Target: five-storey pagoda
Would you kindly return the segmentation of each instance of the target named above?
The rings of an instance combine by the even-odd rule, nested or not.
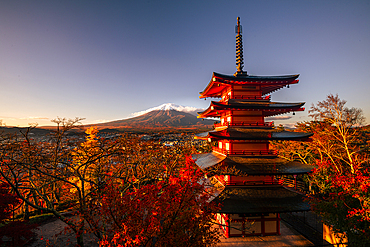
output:
[[[252,76],[243,71],[243,52],[240,20],[238,16],[236,30],[236,60],[237,70],[234,75],[224,75],[214,72],[208,85],[201,94],[200,98],[221,98],[220,101],[211,101],[209,108],[199,114],[198,118],[216,117],[220,119],[213,131],[199,134],[195,137],[215,143],[212,153],[192,155],[195,162],[207,175],[216,190],[215,199],[221,203],[222,207],[216,216],[226,236],[267,235],[280,234],[280,213],[306,211],[310,210],[309,204],[303,200],[303,196],[297,192],[283,186],[278,178],[284,175],[298,175],[310,172],[313,167],[296,162],[291,162],[278,157],[276,151],[270,149],[269,144],[270,140],[284,140],[301,141],[308,140],[312,133],[290,132],[275,128],[272,122],[265,122],[265,118],[295,111],[303,111],[304,102],[294,103],[271,102],[271,98],[269,94],[284,87],[298,83],[298,75],[274,76]]]

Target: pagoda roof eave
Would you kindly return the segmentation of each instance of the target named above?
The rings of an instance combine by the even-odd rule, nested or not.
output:
[[[237,99],[231,99],[224,103],[224,102],[211,101],[211,105],[214,106],[222,107],[227,108],[237,108],[256,109],[279,108],[277,109],[288,108],[297,107],[301,107],[306,103],[304,102],[298,102],[294,103],[280,102],[260,101],[241,100]]]
[[[299,74],[292,75],[274,76],[263,76],[241,75],[235,76],[229,75],[225,75],[213,72],[212,78],[207,86],[200,94],[199,98],[216,97],[221,97],[220,92],[226,87],[236,84],[245,85],[243,84],[254,85],[262,85],[262,94],[265,95],[280,89],[287,85],[294,84],[298,83]]]
[[[312,133],[297,132],[285,131],[277,131],[277,129],[268,129],[264,131],[258,130],[251,131],[247,128],[236,128],[230,127],[225,129],[219,130],[214,130],[197,134],[195,135],[197,139],[201,139],[205,140],[209,138],[214,139],[240,140],[290,140],[295,141],[293,140],[299,141],[306,140],[314,134]]]
[[[307,174],[311,172],[316,167],[299,162],[295,161],[289,161],[278,157],[272,158],[252,158],[237,156],[230,156],[223,160],[223,166],[231,167],[235,170],[238,170],[240,175],[252,175],[256,176],[263,175],[292,175]],[[232,174],[223,174],[226,175],[234,175]]]
[[[288,75],[274,76],[257,76],[245,74],[238,74],[237,76],[231,75],[225,75],[220,73],[214,72],[213,73],[212,79],[214,77],[227,80],[236,81],[242,81],[240,82],[249,81],[275,81],[290,80],[294,80],[298,78],[299,76],[299,74]]]
[[[194,154],[193,153],[192,157],[195,162],[204,172],[209,173],[213,173],[213,167],[217,165],[222,163],[222,167],[230,169],[217,168],[217,175],[234,175],[241,176],[248,175],[252,176],[269,175],[292,175],[305,174],[310,173],[315,166],[308,165],[298,162],[292,161],[288,161],[284,159],[275,157],[269,158],[254,158],[239,156],[228,156],[215,152],[210,153]],[[238,174],[234,174],[235,171]]]
[[[210,153],[196,154],[192,154],[192,158],[199,167],[203,170],[218,164],[223,161],[226,157],[226,155],[224,155],[214,152]]]
[[[286,113],[293,111],[304,111],[303,104],[304,106],[305,102],[292,103],[276,102],[267,102],[265,101],[261,102],[242,100],[230,100],[224,103],[213,101],[212,100],[210,106],[206,110],[202,112],[198,112],[198,118],[213,117],[219,117],[219,112],[227,110],[259,110],[267,112],[266,116],[270,116],[279,114]]]
[[[232,186],[228,187],[225,187],[219,195],[213,200],[221,204],[221,208],[219,213],[236,214],[253,214],[276,213],[295,212],[310,211],[310,206],[308,202],[304,200],[305,196],[281,186],[255,186],[251,187],[243,186]]]
[[[209,132],[211,131],[206,131],[208,132],[204,132],[196,134],[194,136],[195,139],[204,140],[208,140],[206,139],[210,138]]]

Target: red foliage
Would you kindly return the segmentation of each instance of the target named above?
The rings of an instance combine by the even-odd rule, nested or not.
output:
[[[360,169],[356,168],[353,174],[342,175],[333,177],[332,184],[332,188],[337,188],[341,190],[337,196],[345,195],[349,195],[353,198],[358,200],[360,204],[359,208],[349,208],[347,217],[355,217],[357,221],[361,221],[370,223],[370,174],[369,169]]]
[[[22,246],[28,242],[31,238],[35,236],[35,233],[31,230],[37,228],[38,224],[30,224],[26,221],[21,221],[17,220],[19,221],[13,221],[9,222],[4,226],[0,228],[0,245],[3,244],[12,242],[12,246]],[[7,239],[9,241],[4,241]],[[3,237],[6,236],[5,238]]]
[[[331,224],[336,223],[334,226],[338,231],[354,232],[357,236],[361,235],[366,239],[370,240],[370,172],[369,168],[354,165],[352,174],[350,170],[345,173],[337,171],[330,162],[318,162],[317,164],[318,168],[315,169],[312,175],[317,183],[320,179],[322,184],[326,184],[323,197],[311,197],[311,202],[314,209],[316,211],[326,218]]]
[[[16,195],[11,193],[10,187],[9,184],[3,182],[3,183],[0,184],[0,223],[10,218],[11,218],[14,208],[18,206],[21,202],[21,201]]]
[[[0,223],[4,224],[0,229],[0,245],[7,243],[12,242],[13,246],[22,246],[35,234],[30,230],[38,226],[34,224],[31,225],[24,221],[14,221],[14,218],[11,222],[10,219],[13,215],[13,211],[19,206],[21,202],[20,198],[11,192],[10,186],[6,183],[0,183]]]
[[[205,185],[198,182],[204,175],[192,165],[192,161],[188,158],[186,167],[180,169],[178,175],[169,175],[167,179],[160,180],[123,193],[122,188],[124,184],[109,182],[101,195],[101,204],[95,207],[96,215],[101,215],[102,222],[94,224],[101,228],[96,230],[102,231],[103,226],[109,226],[104,235],[100,245],[105,246],[184,246],[207,246],[217,242],[218,238],[217,230],[211,228],[213,213],[219,210],[217,206],[209,202],[210,195],[205,192]]]

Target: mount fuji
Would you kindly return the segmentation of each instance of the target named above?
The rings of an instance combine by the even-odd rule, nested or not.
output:
[[[204,110],[205,109],[192,107],[178,105],[171,103],[165,103],[167,104],[158,105],[160,106],[150,108],[146,110],[133,113],[131,115],[134,117],[140,116],[152,111],[163,111],[174,110],[176,111],[189,113],[195,116],[197,116],[197,112],[200,112]]]
[[[97,124],[93,124],[100,129],[108,128],[111,129],[119,129],[140,131],[151,130],[179,130],[189,129],[187,130],[211,129],[213,125],[214,121],[206,119],[204,120],[196,118],[196,111],[203,111],[203,109],[192,107],[181,106],[170,103],[168,103],[142,111],[134,113],[132,118],[120,120]]]

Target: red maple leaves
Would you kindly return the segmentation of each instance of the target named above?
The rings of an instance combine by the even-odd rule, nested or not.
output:
[[[218,207],[209,201],[210,195],[205,192],[205,185],[198,182],[203,176],[194,166],[188,157],[186,166],[180,169],[177,174],[171,174],[167,178],[142,186],[139,188],[134,188],[127,192],[122,193],[123,184],[110,180],[101,192],[100,197],[101,204],[95,204],[92,208],[95,217],[101,215],[94,226],[96,231],[104,232],[103,240],[99,244],[103,246],[190,246],[208,246],[218,241],[218,234],[217,230],[210,227],[212,223],[213,213],[217,211]],[[104,229],[104,226],[109,226]]]

